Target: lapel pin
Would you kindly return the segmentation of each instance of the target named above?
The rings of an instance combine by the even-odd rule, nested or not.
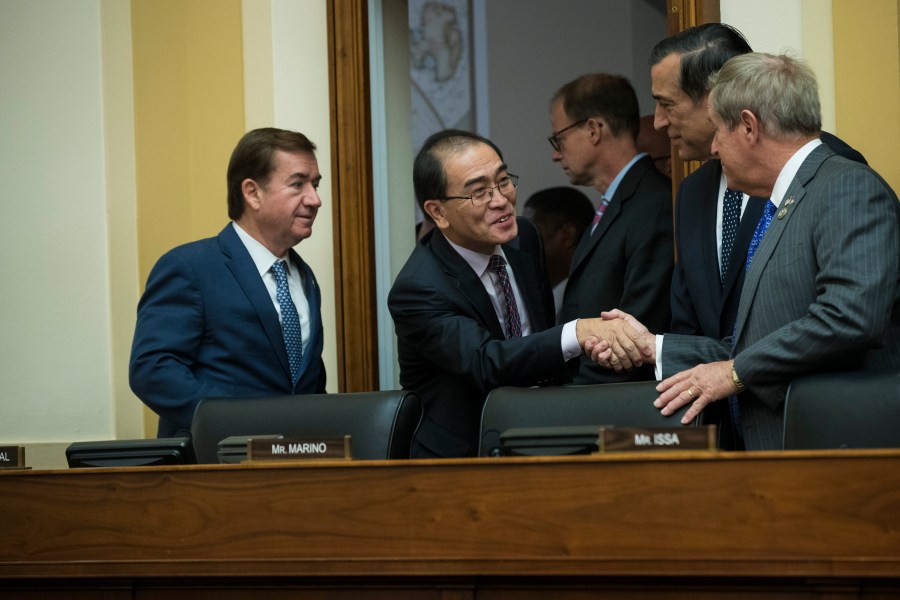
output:
[[[780,220],[783,219],[786,215],[788,211],[788,206],[792,205],[795,201],[793,196],[792,196],[785,200],[784,205],[776,217]]]

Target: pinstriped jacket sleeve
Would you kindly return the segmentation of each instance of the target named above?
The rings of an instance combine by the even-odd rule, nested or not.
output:
[[[776,218],[762,242],[747,276],[737,320],[736,369],[751,392],[774,408],[784,400],[787,382],[800,374],[831,369],[849,370],[859,368],[867,350],[878,347],[889,325],[892,306],[896,302],[900,264],[900,239],[897,198],[884,181],[870,169],[838,157],[804,163],[785,197],[795,199],[793,204],[782,202],[783,218]]]

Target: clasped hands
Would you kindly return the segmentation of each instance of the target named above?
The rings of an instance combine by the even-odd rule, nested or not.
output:
[[[584,349],[594,362],[618,372],[656,362],[656,336],[629,314],[615,308],[611,311],[604,311],[599,319],[580,319],[577,324],[578,338]],[[701,364],[676,374],[660,382],[656,388],[660,395],[653,404],[664,415],[671,415],[685,405],[692,404],[681,419],[682,424],[690,424],[704,408],[712,402],[731,396],[738,391],[731,376],[732,360]]]
[[[642,366],[644,363],[655,364],[655,336],[641,323],[632,316],[617,309],[601,312],[601,318],[579,319],[577,323],[578,338],[585,352],[595,362],[604,367],[619,372]]]

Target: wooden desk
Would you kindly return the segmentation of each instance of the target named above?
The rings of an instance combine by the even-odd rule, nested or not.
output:
[[[9,472],[0,474],[0,583],[8,597],[78,597],[133,598],[237,598],[260,594],[251,590],[264,587],[266,598],[587,598],[603,590],[605,598],[718,598],[734,593],[780,592],[782,597],[884,598],[900,595],[900,451],[842,451],[822,453],[628,454],[597,457],[253,465]]]

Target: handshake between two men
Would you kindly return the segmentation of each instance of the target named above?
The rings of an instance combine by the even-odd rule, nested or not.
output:
[[[583,340],[584,352],[600,366],[621,372],[647,364],[657,365],[657,373],[660,372],[656,354],[656,336],[631,315],[618,309],[601,313],[601,318],[579,319],[576,326],[579,340]],[[655,407],[668,416],[687,404],[691,405],[680,421],[685,425],[694,420],[706,406],[713,402],[727,398],[744,390],[739,380],[733,375],[733,360],[723,360],[699,365],[677,373],[661,381],[656,388],[660,395],[654,402]]]

